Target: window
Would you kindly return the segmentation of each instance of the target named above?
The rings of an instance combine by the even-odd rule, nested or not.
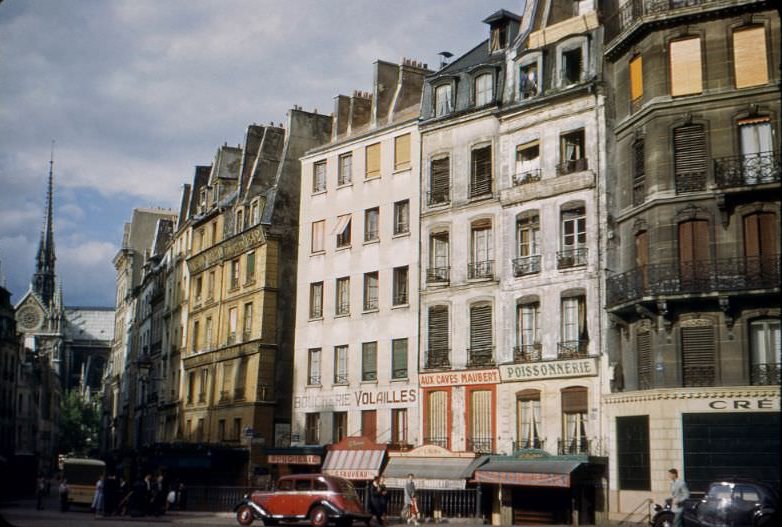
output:
[[[492,161],[491,144],[484,147],[473,149],[471,153],[471,174],[469,194],[470,198],[491,194],[492,190]]]
[[[538,390],[523,390],[517,394],[516,403],[517,425],[517,440],[514,446],[514,450],[527,449],[543,449],[543,442],[541,436],[542,421],[541,416],[540,393]]]
[[[199,321],[196,320],[193,324],[192,344],[194,353],[201,350],[200,342],[199,337],[200,337],[199,333],[200,325]]]
[[[522,100],[532,98],[540,93],[540,89],[538,69],[538,62],[535,61],[530,63],[521,65],[520,68],[519,79],[520,97]]]
[[[395,137],[394,142],[394,170],[403,170],[411,167],[411,152],[411,135],[410,133]]]
[[[448,203],[450,200],[450,160],[449,156],[431,160],[430,171],[430,189],[428,202],[429,206]]]
[[[540,306],[539,301],[517,304],[517,349],[514,358],[516,362],[529,362],[541,360],[540,327]]]
[[[492,424],[492,418],[494,414],[493,403],[493,391],[484,389],[468,389],[469,405],[468,421],[467,426],[468,432],[467,445],[467,449],[474,452],[483,453],[489,453],[493,452],[493,440],[494,436]]]
[[[645,199],[645,144],[643,138],[633,142],[632,149],[633,192],[633,205],[639,205],[643,203]]]
[[[218,241],[218,236],[217,223],[216,221],[212,223],[211,224],[211,244],[213,245],[217,243]]]
[[[339,158],[338,177],[338,185],[340,186],[350,184],[352,181],[352,165],[353,161],[352,157],[352,153],[342,154]]]
[[[769,318],[750,321],[751,369],[751,385],[780,385],[780,369],[782,365],[782,341],[780,329],[780,319]]]
[[[450,443],[449,424],[450,402],[449,392],[444,390],[434,390],[427,393],[425,399],[425,417],[426,415],[424,444],[433,444],[444,448],[448,448]]]
[[[468,350],[468,367],[483,366],[490,366],[494,364],[493,353],[492,305],[488,304],[478,304],[470,307],[470,326],[469,330],[470,338],[470,347]]]
[[[215,271],[210,271],[207,276],[207,300],[214,300],[215,278]]]
[[[654,387],[653,376],[654,368],[652,350],[652,333],[648,327],[640,327],[636,335],[637,372],[638,378],[638,389],[650,389]]]
[[[332,442],[336,443],[340,441],[347,436],[348,426],[348,412],[333,412],[333,424],[332,428],[333,432]]]
[[[195,391],[195,382],[196,372],[192,371],[188,373],[187,396],[186,395],[187,403],[190,404],[193,402],[193,398]]]
[[[427,274],[427,282],[447,282],[449,279],[449,235],[447,231],[434,233],[430,237],[430,267]]]
[[[235,233],[240,233],[244,228],[244,211],[240,209],[241,210],[237,210],[235,220]]]
[[[507,45],[508,37],[508,28],[507,24],[502,24],[491,27],[491,37],[489,45],[491,53],[497,51],[504,49]]]
[[[349,315],[350,311],[350,278],[348,277],[338,278],[336,282],[336,294],[335,315],[338,316]]]
[[[336,234],[336,247],[339,248],[349,247],[351,244],[351,215],[344,215],[337,218],[337,223],[334,230]]]
[[[260,220],[260,211],[259,202],[257,199],[252,201],[251,205],[250,218],[252,225],[258,224]]]
[[[560,156],[561,162],[558,168],[558,174],[564,175],[580,171],[587,170],[588,166],[587,160],[585,156],[585,142],[584,129],[560,135]]]
[[[348,346],[344,345],[334,347],[334,379],[333,381],[335,385],[341,385],[348,384]]]
[[[681,331],[681,354],[682,382],[684,387],[696,387],[713,386],[716,379],[716,337],[712,323],[706,319],[696,319],[682,324]]]
[[[379,240],[379,208],[376,207],[365,210],[364,223],[364,241],[367,242],[375,241]]]
[[[233,430],[232,439],[236,441],[237,441],[241,438],[242,422],[241,418],[234,418],[233,421]]]
[[[212,317],[208,316],[205,320],[205,331],[206,349],[212,349],[213,345],[213,324]]]
[[[243,334],[243,341],[251,340],[250,339],[252,335],[253,317],[253,303],[246,303],[244,306]]]
[[[394,203],[394,217],[393,234],[397,235],[409,233],[410,228],[409,215],[409,200],[402,200]]]
[[[392,340],[392,379],[405,379],[408,375],[408,343],[406,338],[402,339],[396,339]]]
[[[619,483],[619,488],[623,490],[651,490],[650,461],[649,415],[641,415],[639,416],[625,416],[616,418],[617,452],[617,463]]]
[[[471,279],[493,278],[493,245],[492,226],[490,220],[481,220],[474,222],[471,226],[471,261],[468,265],[468,278]]]
[[[519,216],[516,221],[517,241],[517,258],[513,261],[514,276],[521,276],[540,272],[540,249],[541,243],[540,236],[540,224],[538,214],[536,213],[527,213]]]
[[[671,88],[671,95],[675,96],[702,93],[701,38],[696,37],[673,41],[669,45]]]
[[[541,177],[539,151],[539,141],[534,141],[517,147],[515,172],[513,182],[514,185],[519,185],[540,180]]]
[[[378,272],[370,272],[364,274],[364,286],[363,303],[364,311],[370,311],[377,310],[379,306],[378,297]]]
[[[380,143],[376,143],[366,147],[365,151],[366,153],[366,171],[365,178],[368,179],[376,177],[380,177],[381,173],[381,157]]]
[[[321,220],[312,223],[312,233],[311,252],[313,253],[324,252],[324,246],[325,221]]]
[[[322,192],[326,190],[326,161],[322,161],[314,163],[313,168],[313,192]]]
[[[594,0],[573,0],[573,16],[579,16],[584,15],[594,10]]]
[[[321,349],[319,348],[308,349],[308,372],[307,385],[321,385]]]
[[[449,357],[449,313],[448,306],[439,305],[437,306],[432,306],[428,308],[428,348],[426,368],[446,368],[450,366]]]
[[[563,51],[561,55],[561,87],[569,86],[577,83],[581,81],[584,67],[583,62],[583,48],[580,46],[576,48]]]
[[[558,355],[559,359],[581,358],[586,357],[588,340],[585,296],[580,295],[576,296],[561,298],[561,340],[559,344]]]
[[[254,282],[255,278],[255,251],[247,252],[246,259],[245,282],[248,283]]]
[[[748,184],[756,184],[772,182],[778,177],[778,171],[775,167],[779,164],[774,160],[774,151],[771,122],[767,117],[745,119],[738,122],[739,127],[742,159],[740,168],[742,177],[741,183]]]
[[[231,260],[231,265],[230,269],[231,275],[231,280],[230,285],[231,290],[237,289],[239,287],[240,275],[240,262],[239,258]]]
[[[315,319],[322,318],[323,314],[323,282],[317,282],[310,285],[310,290],[309,319]]]
[[[631,101],[638,101],[643,95],[643,63],[641,55],[637,55],[631,59],[629,63],[630,81],[630,95]]]
[[[234,399],[240,400],[244,398],[245,394],[245,390],[248,367],[248,357],[243,357],[239,360],[234,383]]]
[[[391,409],[391,441],[393,445],[407,445],[407,409]]]
[[[206,397],[208,386],[209,375],[209,371],[205,368],[201,370],[199,392],[199,403],[203,403],[206,402]]]
[[[222,377],[221,384],[220,401],[225,401],[229,400],[230,396],[230,390],[232,389],[233,375],[233,364],[229,362],[222,362]]]
[[[319,442],[320,414],[318,413],[307,413],[305,416],[305,443],[309,445],[317,445]],[[292,479],[288,481],[292,483]]]
[[[401,267],[397,267],[393,269],[393,292],[392,302],[394,306],[403,305],[408,304],[408,266],[403,266]]]
[[[586,265],[587,261],[586,234],[586,216],[584,207],[578,207],[561,211],[561,251],[558,252],[558,268],[563,269]]]
[[[760,85],[768,83],[768,70],[765,29],[763,26],[753,26],[738,29],[733,32],[733,61],[735,76],[736,88],[742,88]]]
[[[202,297],[203,284],[203,280],[202,276],[198,276],[195,280],[195,296],[196,302],[200,301]]]
[[[375,443],[377,432],[377,414],[376,410],[361,410],[361,435],[371,441]]]
[[[230,345],[236,342],[238,319],[238,307],[233,307],[229,309],[228,318],[228,328],[227,343]]]
[[[199,442],[204,440],[205,419],[200,417],[197,421],[196,435],[197,439]]]
[[[474,90],[475,106],[482,106],[491,103],[493,100],[493,80],[491,74],[485,73],[487,74],[482,74],[477,77],[474,82]]]
[[[584,454],[589,452],[589,448],[587,436],[588,416],[588,389],[583,387],[571,387],[562,389],[561,396],[561,401],[563,421],[563,437],[558,450],[560,455]]]
[[[649,248],[648,231],[641,231],[635,234],[635,259],[636,267],[639,271],[641,275],[641,286],[645,288],[648,286],[648,276]]]
[[[706,152],[706,135],[703,125],[698,124],[679,127],[674,130],[674,145],[675,183],[677,194],[705,190],[707,161]]]
[[[362,344],[362,381],[366,382],[377,381],[377,342],[367,342]]]
[[[453,108],[452,103],[452,88],[450,84],[447,84],[436,87],[435,92],[435,117],[443,116],[451,112]]]
[[[680,287],[685,290],[699,289],[703,286],[707,287],[710,272],[709,265],[710,258],[709,249],[710,238],[709,233],[709,226],[707,220],[692,220],[683,222],[678,225],[679,259]],[[702,283],[701,280],[706,280],[706,284]]]
[[[778,243],[777,224],[776,215],[771,212],[757,212],[744,216],[743,222],[744,229],[744,253],[746,260],[746,273],[750,275],[765,274],[772,271],[774,261],[779,252],[777,248]]]

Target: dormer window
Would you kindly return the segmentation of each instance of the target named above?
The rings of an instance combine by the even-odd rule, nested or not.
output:
[[[531,98],[539,94],[538,67],[537,61],[532,63],[521,66],[520,71],[520,97],[522,100]]]
[[[588,64],[587,56],[588,42],[586,37],[582,36],[572,38],[557,47],[558,87],[563,88],[580,83],[584,79]]]
[[[507,24],[500,24],[502,25],[497,25],[491,28],[490,49],[489,51],[492,52],[499,51],[507,47],[508,33],[508,29]]]
[[[475,104],[477,106],[482,106],[490,103],[493,99],[493,88],[492,75],[489,73],[485,73],[476,77],[474,82]]]
[[[439,117],[447,114],[451,112],[453,108],[452,101],[452,88],[450,84],[447,84],[436,87],[435,91],[435,117]]]
[[[575,84],[580,80],[582,71],[582,55],[580,49],[575,49],[562,53],[562,85],[568,85]]]

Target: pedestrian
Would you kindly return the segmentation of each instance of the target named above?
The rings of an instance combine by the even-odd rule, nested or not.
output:
[[[118,484],[115,473],[111,473],[107,477],[104,484],[104,515],[108,517],[114,515],[117,509],[118,497]]]
[[[59,488],[60,508],[61,512],[67,512],[69,507],[69,489],[67,484],[67,480],[63,478],[60,483]]]
[[[103,516],[104,510],[104,488],[105,482],[104,477],[105,476],[101,475],[96,483],[95,493],[92,502],[91,509],[95,514],[96,518]]]
[[[690,493],[685,481],[678,478],[678,471],[676,468],[672,468],[667,472],[671,481],[670,490],[671,509],[674,514],[674,520],[673,527],[683,527],[682,519],[685,500],[689,499]]]
[[[128,488],[128,484],[124,477],[125,476],[120,476],[119,481],[118,500],[118,504],[116,514],[120,516],[124,516],[127,512],[129,496],[130,496],[130,492]]]
[[[416,488],[414,480],[414,474],[409,473],[408,478],[404,485],[404,491],[402,517],[408,522],[406,523],[414,522],[417,527],[418,523],[418,510],[416,498]]]
[[[380,526],[384,527],[385,523],[383,518],[385,514],[386,506],[385,501],[386,497],[384,494],[385,489],[381,484],[380,477],[375,477],[372,482],[370,488],[370,512]]]
[[[43,502],[43,498],[46,492],[46,480],[42,474],[37,478],[36,489],[36,510],[44,510]]]

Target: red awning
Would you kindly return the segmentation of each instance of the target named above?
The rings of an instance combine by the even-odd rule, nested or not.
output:
[[[569,488],[571,484],[571,473],[583,462],[566,460],[558,461],[543,461],[521,460],[496,461],[492,460],[475,471],[474,479],[478,482],[509,485]]]
[[[327,453],[322,470],[326,474],[353,480],[370,480],[379,475],[380,468],[385,454],[385,450],[332,450]]]

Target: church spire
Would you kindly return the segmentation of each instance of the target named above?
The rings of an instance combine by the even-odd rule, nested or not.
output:
[[[54,142],[52,142],[52,150],[50,160],[44,221],[36,259],[36,271],[33,278],[33,289],[41,298],[48,307],[54,296],[55,290],[55,254],[53,228],[53,156]]]

